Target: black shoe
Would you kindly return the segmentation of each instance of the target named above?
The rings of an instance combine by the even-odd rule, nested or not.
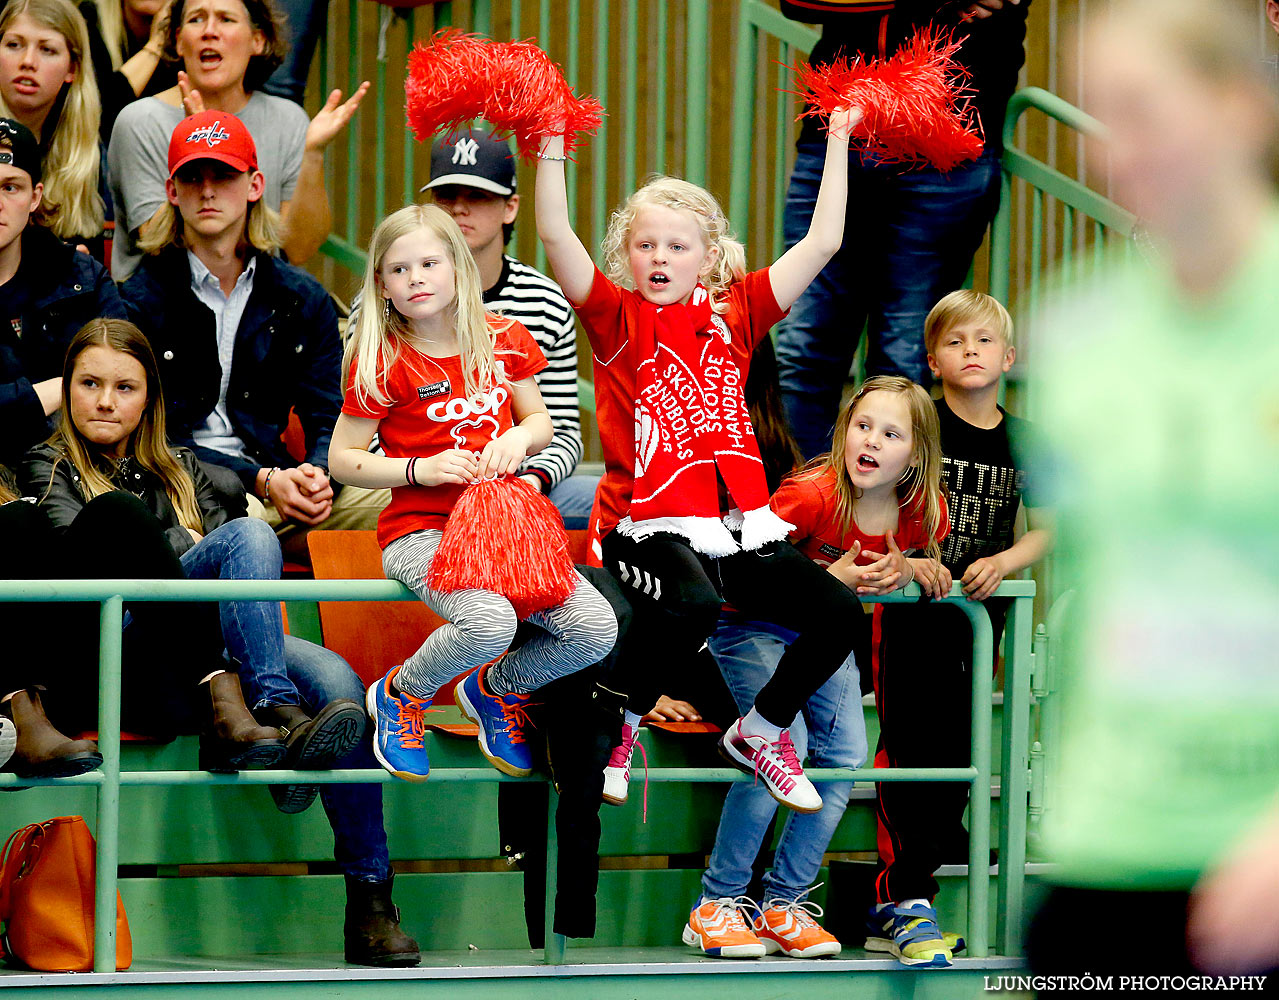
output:
[[[402,931],[399,925],[400,913],[392,900],[392,879],[378,883],[360,882],[347,875],[346,880],[347,896],[344,925],[344,952],[347,963],[379,967],[414,966],[420,964],[420,950],[417,942]]]
[[[363,738],[367,717],[363,706],[350,699],[338,699],[329,703],[314,717],[309,717],[299,706],[269,706],[253,713],[260,724],[277,728],[285,742],[286,751],[280,766],[285,769],[306,770],[327,770],[344,760]],[[270,785],[270,791],[277,808],[283,813],[294,814],[304,811],[314,802],[319,790],[316,785]]]

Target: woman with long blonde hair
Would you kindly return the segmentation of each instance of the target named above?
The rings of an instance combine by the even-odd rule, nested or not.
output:
[[[99,141],[101,106],[95,72],[90,58],[88,31],[83,17],[69,0],[13,0],[0,14],[0,115],[20,121],[38,138],[43,154],[43,198],[34,218],[64,240],[82,242],[97,240],[103,233],[107,210],[102,188],[104,153]]]

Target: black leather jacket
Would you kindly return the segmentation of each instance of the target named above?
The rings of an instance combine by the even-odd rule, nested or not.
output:
[[[80,474],[71,462],[55,446],[45,443],[29,450],[23,462],[21,480],[23,495],[36,497],[52,523],[56,535],[65,532],[88,501],[81,487]],[[181,523],[159,477],[143,468],[131,457],[119,462],[110,478],[117,487],[138,497],[165,527],[165,536],[179,557],[195,543],[191,535]],[[201,533],[205,535],[239,514],[227,510],[221,503],[211,482],[193,453],[188,448],[176,447],[173,452],[192,478],[202,521]]]

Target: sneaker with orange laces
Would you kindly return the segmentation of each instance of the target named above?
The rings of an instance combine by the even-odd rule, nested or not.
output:
[[[479,726],[478,740],[481,751],[493,766],[507,775],[520,777],[530,775],[532,768],[532,753],[524,734],[525,727],[531,725],[527,712],[530,695],[511,692],[501,696],[491,693],[483,683],[493,664],[487,664],[470,673],[455,687],[455,701],[467,717]]]
[[[766,954],[766,946],[751,929],[749,918],[755,907],[753,901],[743,895],[735,898],[726,897],[712,900],[704,900],[692,911],[682,934],[683,943],[689,947],[700,948],[707,956],[729,958],[758,958]]]
[[[621,744],[613,749],[608,763],[604,770],[603,802],[620,807],[626,803],[628,796],[631,764],[634,751],[638,748],[644,761],[646,774],[647,770],[646,754],[643,745],[639,741],[639,729],[623,722]]]
[[[816,921],[824,912],[818,904],[802,899],[789,900],[776,899],[767,901],[752,924],[768,955],[780,952],[790,957],[803,958],[833,957],[839,955],[842,949],[840,942]]]
[[[430,699],[419,699],[395,690],[391,682],[402,667],[397,666],[368,688],[366,696],[366,709],[376,728],[373,741],[374,756],[386,770],[404,780],[415,782],[425,782],[429,774],[429,761],[424,745],[425,727],[423,713],[428,710]]]

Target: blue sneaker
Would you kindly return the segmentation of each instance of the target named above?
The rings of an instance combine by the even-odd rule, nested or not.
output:
[[[504,773],[513,776],[527,776],[532,771],[532,754],[524,735],[524,726],[531,724],[526,712],[529,696],[512,693],[502,696],[493,695],[483,686],[483,678],[490,666],[486,665],[467,675],[455,689],[455,701],[465,715],[479,726],[478,740],[481,751],[491,764]]]
[[[906,904],[890,904],[883,907],[871,906],[867,918],[866,951],[886,952],[895,956],[903,965],[926,968],[950,968],[952,963],[952,946],[939,927],[935,910],[926,900],[913,900]],[[962,938],[950,936],[954,940],[962,945]]]
[[[430,704],[430,699],[419,699],[392,690],[391,681],[401,668],[397,666],[367,689],[366,708],[377,729],[372,742],[374,753],[381,766],[394,775],[409,782],[422,782],[428,779],[430,767],[423,740],[425,731],[423,714]]]

